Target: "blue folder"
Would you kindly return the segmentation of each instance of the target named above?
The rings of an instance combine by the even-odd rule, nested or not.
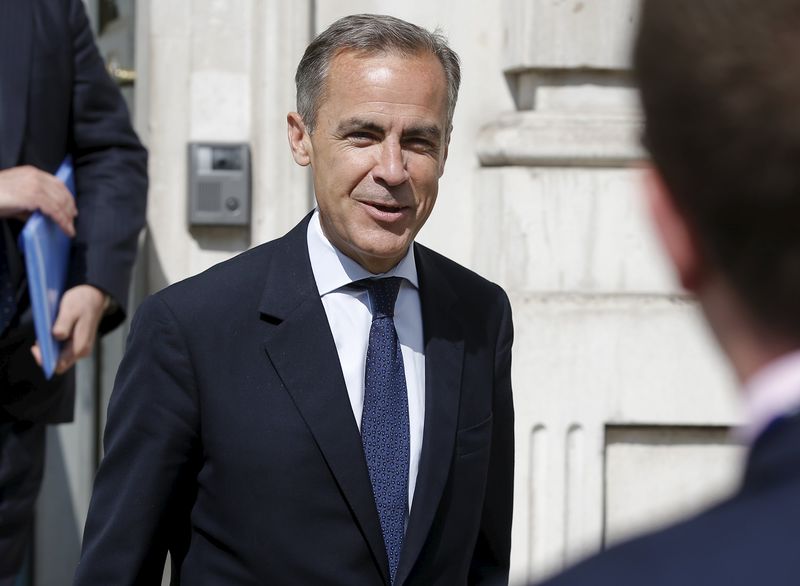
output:
[[[35,331],[42,358],[42,366],[47,380],[53,376],[61,348],[61,343],[52,336],[52,328],[56,318],[60,300],[65,289],[71,246],[71,240],[54,221],[37,210],[30,216],[19,236],[19,245],[24,255],[30,299],[33,314]],[[67,186],[74,198],[75,190],[73,169],[71,157],[67,156],[54,175]]]

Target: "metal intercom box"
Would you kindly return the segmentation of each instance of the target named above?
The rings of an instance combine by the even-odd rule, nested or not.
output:
[[[251,182],[249,145],[242,143],[205,143],[190,143],[188,148],[189,219],[189,226],[210,226],[214,225],[233,226],[249,226],[251,210]]]

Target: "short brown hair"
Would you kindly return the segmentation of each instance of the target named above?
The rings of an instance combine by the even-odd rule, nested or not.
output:
[[[800,64],[800,3],[796,0],[643,0],[639,30],[634,52],[634,66],[645,114],[645,143],[676,204],[694,228],[706,260],[723,274],[756,319],[779,333],[800,340]]]

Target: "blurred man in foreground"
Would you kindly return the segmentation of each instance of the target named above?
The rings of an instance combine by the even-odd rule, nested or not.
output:
[[[742,383],[747,419],[743,433],[751,445],[742,485],[732,497],[691,520],[611,549],[549,582],[547,586],[610,585],[784,586],[800,582],[800,267],[800,61],[800,4],[795,0],[644,0],[635,52],[635,68],[646,118],[645,140],[655,166],[649,178],[649,202],[656,229],[684,288],[696,295],[705,316]]]

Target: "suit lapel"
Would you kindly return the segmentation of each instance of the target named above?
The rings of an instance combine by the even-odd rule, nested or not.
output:
[[[27,115],[27,107],[31,54],[33,39],[32,31],[33,25],[32,1],[4,1],[0,2],[0,117],[0,130],[0,169],[15,166],[18,162]]]
[[[425,348],[426,409],[423,442],[416,487],[402,554],[395,584],[403,584],[419,556],[430,529],[446,484],[454,451],[459,405],[464,347],[463,332],[456,309],[457,297],[451,286],[436,268],[429,252],[415,244],[415,252],[419,277]]]
[[[388,580],[388,561],[358,429],[349,400],[335,345],[313,276],[307,249],[306,234],[307,218],[279,242],[284,247],[274,255],[268,273],[267,286],[260,305],[262,317],[272,325],[264,343],[268,357],[313,435],[356,519],[387,584]]]

